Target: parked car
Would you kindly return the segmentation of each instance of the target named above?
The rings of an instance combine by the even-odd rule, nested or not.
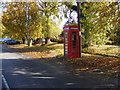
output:
[[[33,44],[41,44],[45,43],[45,38],[36,38],[38,39],[33,39]]]
[[[51,40],[50,38],[51,42],[55,42],[62,43],[64,42],[63,36],[62,38],[58,39],[51,38]]]
[[[0,38],[0,42],[4,42],[8,40],[10,40],[10,38],[2,38],[1,40]]]
[[[6,44],[11,45],[17,44],[21,44],[21,42],[14,40],[8,40],[7,39]]]
[[[58,42],[58,39],[52,38],[49,40],[52,42]]]

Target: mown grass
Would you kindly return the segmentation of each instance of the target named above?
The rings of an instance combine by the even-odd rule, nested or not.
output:
[[[63,52],[64,52],[63,48],[63,44],[53,43],[49,43],[51,44],[43,45],[38,45],[40,44],[32,46],[29,47],[24,45],[25,44],[17,45],[10,45],[8,46],[14,49],[18,49],[17,50],[23,53],[26,52],[33,52],[31,53],[35,52],[41,54],[39,53],[43,54],[41,53],[46,54],[48,54],[53,52],[57,55],[55,56],[59,55],[57,56],[62,55],[63,57]],[[120,51],[119,53],[120,47],[120,46],[110,45],[105,45],[97,46],[99,45],[95,45],[87,48],[83,48],[82,51],[82,56],[95,56],[93,55],[105,56],[110,57],[108,56],[113,57],[120,57]]]
[[[120,51],[119,53],[120,49],[120,46],[112,45],[105,45],[97,46],[99,45],[96,45],[86,48],[83,49],[83,52],[91,54],[94,54],[103,56],[107,56],[110,57],[108,56],[113,57],[120,57]]]
[[[24,45],[25,44],[17,45],[9,45],[9,47],[15,49],[15,50],[21,52],[19,53],[30,54],[34,55],[35,58],[47,58],[52,57],[63,56],[63,44],[51,43],[50,44],[44,45],[38,45],[40,44],[32,46],[29,47]]]

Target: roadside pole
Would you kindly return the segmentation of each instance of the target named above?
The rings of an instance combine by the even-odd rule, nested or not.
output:
[[[81,52],[82,54],[82,46],[81,42],[82,44],[81,39],[81,31],[80,18],[80,5],[78,1],[77,4],[77,8],[78,20],[78,25],[80,33],[80,57],[82,57]]]

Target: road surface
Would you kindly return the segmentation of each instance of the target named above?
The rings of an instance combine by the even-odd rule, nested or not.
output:
[[[85,72],[78,72],[70,69],[69,66],[66,66],[62,64],[50,63],[48,62],[44,59],[36,59],[29,57],[31,56],[26,56],[14,51],[11,49],[4,46],[2,48],[2,58],[1,56],[2,62],[2,82],[3,88],[94,88],[92,89],[99,88],[118,88],[118,79],[116,78],[112,78],[105,75],[96,74],[92,74]]]

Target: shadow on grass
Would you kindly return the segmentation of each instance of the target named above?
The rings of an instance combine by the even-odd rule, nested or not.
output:
[[[45,45],[48,46],[59,44],[57,43],[51,43],[49,44]]]
[[[37,46],[31,47],[19,48],[10,48],[18,52],[22,52],[20,53],[24,52],[22,53],[27,52],[42,52],[52,50],[56,49],[53,47],[48,47],[44,45],[42,46]]]
[[[117,49],[114,47],[106,47],[108,48],[104,49],[105,50]]]
[[[63,49],[63,46],[58,44],[59,43],[49,43],[51,44],[42,45],[38,45],[31,47],[26,46],[21,48],[16,47],[15,49],[13,45],[12,46],[12,47],[7,46],[9,47],[7,48],[10,48],[16,51],[17,52],[22,52],[20,53],[29,52],[46,52],[52,50],[61,49],[59,50]]]

